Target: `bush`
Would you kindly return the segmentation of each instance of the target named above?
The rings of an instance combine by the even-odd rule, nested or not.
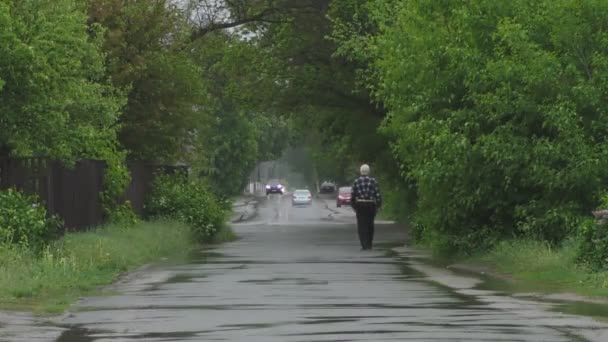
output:
[[[38,250],[51,240],[56,237],[60,226],[60,221],[57,217],[47,215],[46,209],[38,203],[37,198],[33,196],[28,196],[14,189],[10,189],[6,191],[0,191],[0,244],[18,245],[32,248]]]
[[[146,214],[153,217],[161,217],[175,219],[190,226],[196,240],[200,242],[206,242],[211,240],[224,224],[227,217],[227,213],[225,201],[219,200],[204,184],[199,181],[186,179],[174,176],[158,176],[155,180],[154,185],[154,189],[146,205]]]
[[[589,218],[582,223],[579,228],[578,249],[578,261],[597,271],[604,270],[608,270],[608,224],[605,218],[596,220]],[[604,197],[602,204],[602,208],[608,208],[608,195]]]
[[[600,225],[595,220],[589,219],[584,222],[580,227],[580,232],[578,251],[578,261],[587,265],[592,269],[597,271],[608,269],[608,225],[604,224]]]

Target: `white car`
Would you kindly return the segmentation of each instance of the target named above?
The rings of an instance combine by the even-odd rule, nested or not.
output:
[[[311,205],[312,203],[312,195],[310,191],[305,189],[299,189],[301,190],[296,190],[293,192],[292,199],[292,205]]]

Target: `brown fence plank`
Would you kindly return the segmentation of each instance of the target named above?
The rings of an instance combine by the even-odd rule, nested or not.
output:
[[[131,177],[131,181],[125,192],[125,198],[129,201],[134,212],[140,217],[144,217],[145,213],[145,200],[152,190],[152,185],[157,167],[155,165],[141,161],[137,162],[129,162],[128,166]]]
[[[104,161],[88,160],[81,160],[75,164],[73,168],[67,168],[59,163],[53,163],[52,187],[53,191],[53,212],[63,218],[66,228],[73,230],[83,230],[100,224],[104,222],[104,214],[100,194],[103,190],[103,179],[106,166]]]

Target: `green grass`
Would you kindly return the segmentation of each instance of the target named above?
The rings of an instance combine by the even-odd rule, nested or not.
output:
[[[156,261],[163,256],[176,255],[187,252],[196,246],[192,239],[189,227],[178,223],[158,221],[159,222],[143,222],[129,229],[117,226],[107,226],[85,233],[69,233],[49,247],[40,255],[33,255],[30,251],[17,249],[13,247],[0,247],[0,307],[7,309],[16,309],[44,313],[54,313],[63,311],[78,298],[98,291],[100,286],[112,283],[120,274],[150,262]]]
[[[544,243],[526,240],[504,241],[488,253],[463,260],[465,263],[489,266],[499,272],[508,274],[517,281],[502,285],[515,292],[525,292],[529,291],[545,293],[551,293],[568,292],[590,297],[608,297],[608,272],[594,272],[576,263],[576,248],[572,245],[566,245],[560,248],[553,248]]]

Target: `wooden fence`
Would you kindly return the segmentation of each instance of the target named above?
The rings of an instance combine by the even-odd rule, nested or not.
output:
[[[103,178],[105,170],[105,162],[93,160],[83,160],[78,162],[71,168],[64,167],[61,163],[50,161],[43,158],[9,158],[0,160],[0,189],[4,189],[14,187],[28,194],[37,195],[47,208],[48,212],[60,216],[63,220],[67,229],[82,229],[102,223],[104,219],[104,214],[99,194],[103,189]]]
[[[104,223],[105,217],[99,193],[104,190],[104,177],[106,166],[105,162],[96,160],[80,160],[72,167],[67,167],[58,162],[50,161],[44,158],[0,158],[0,189],[15,188],[29,194],[38,196],[50,214],[55,214],[62,218],[67,230],[83,230]],[[150,193],[154,176],[158,172],[173,173],[186,167],[163,166],[142,162],[129,163],[129,168],[131,175],[131,182],[125,193],[125,199],[130,201],[134,210],[138,215],[143,216],[146,196]]]

